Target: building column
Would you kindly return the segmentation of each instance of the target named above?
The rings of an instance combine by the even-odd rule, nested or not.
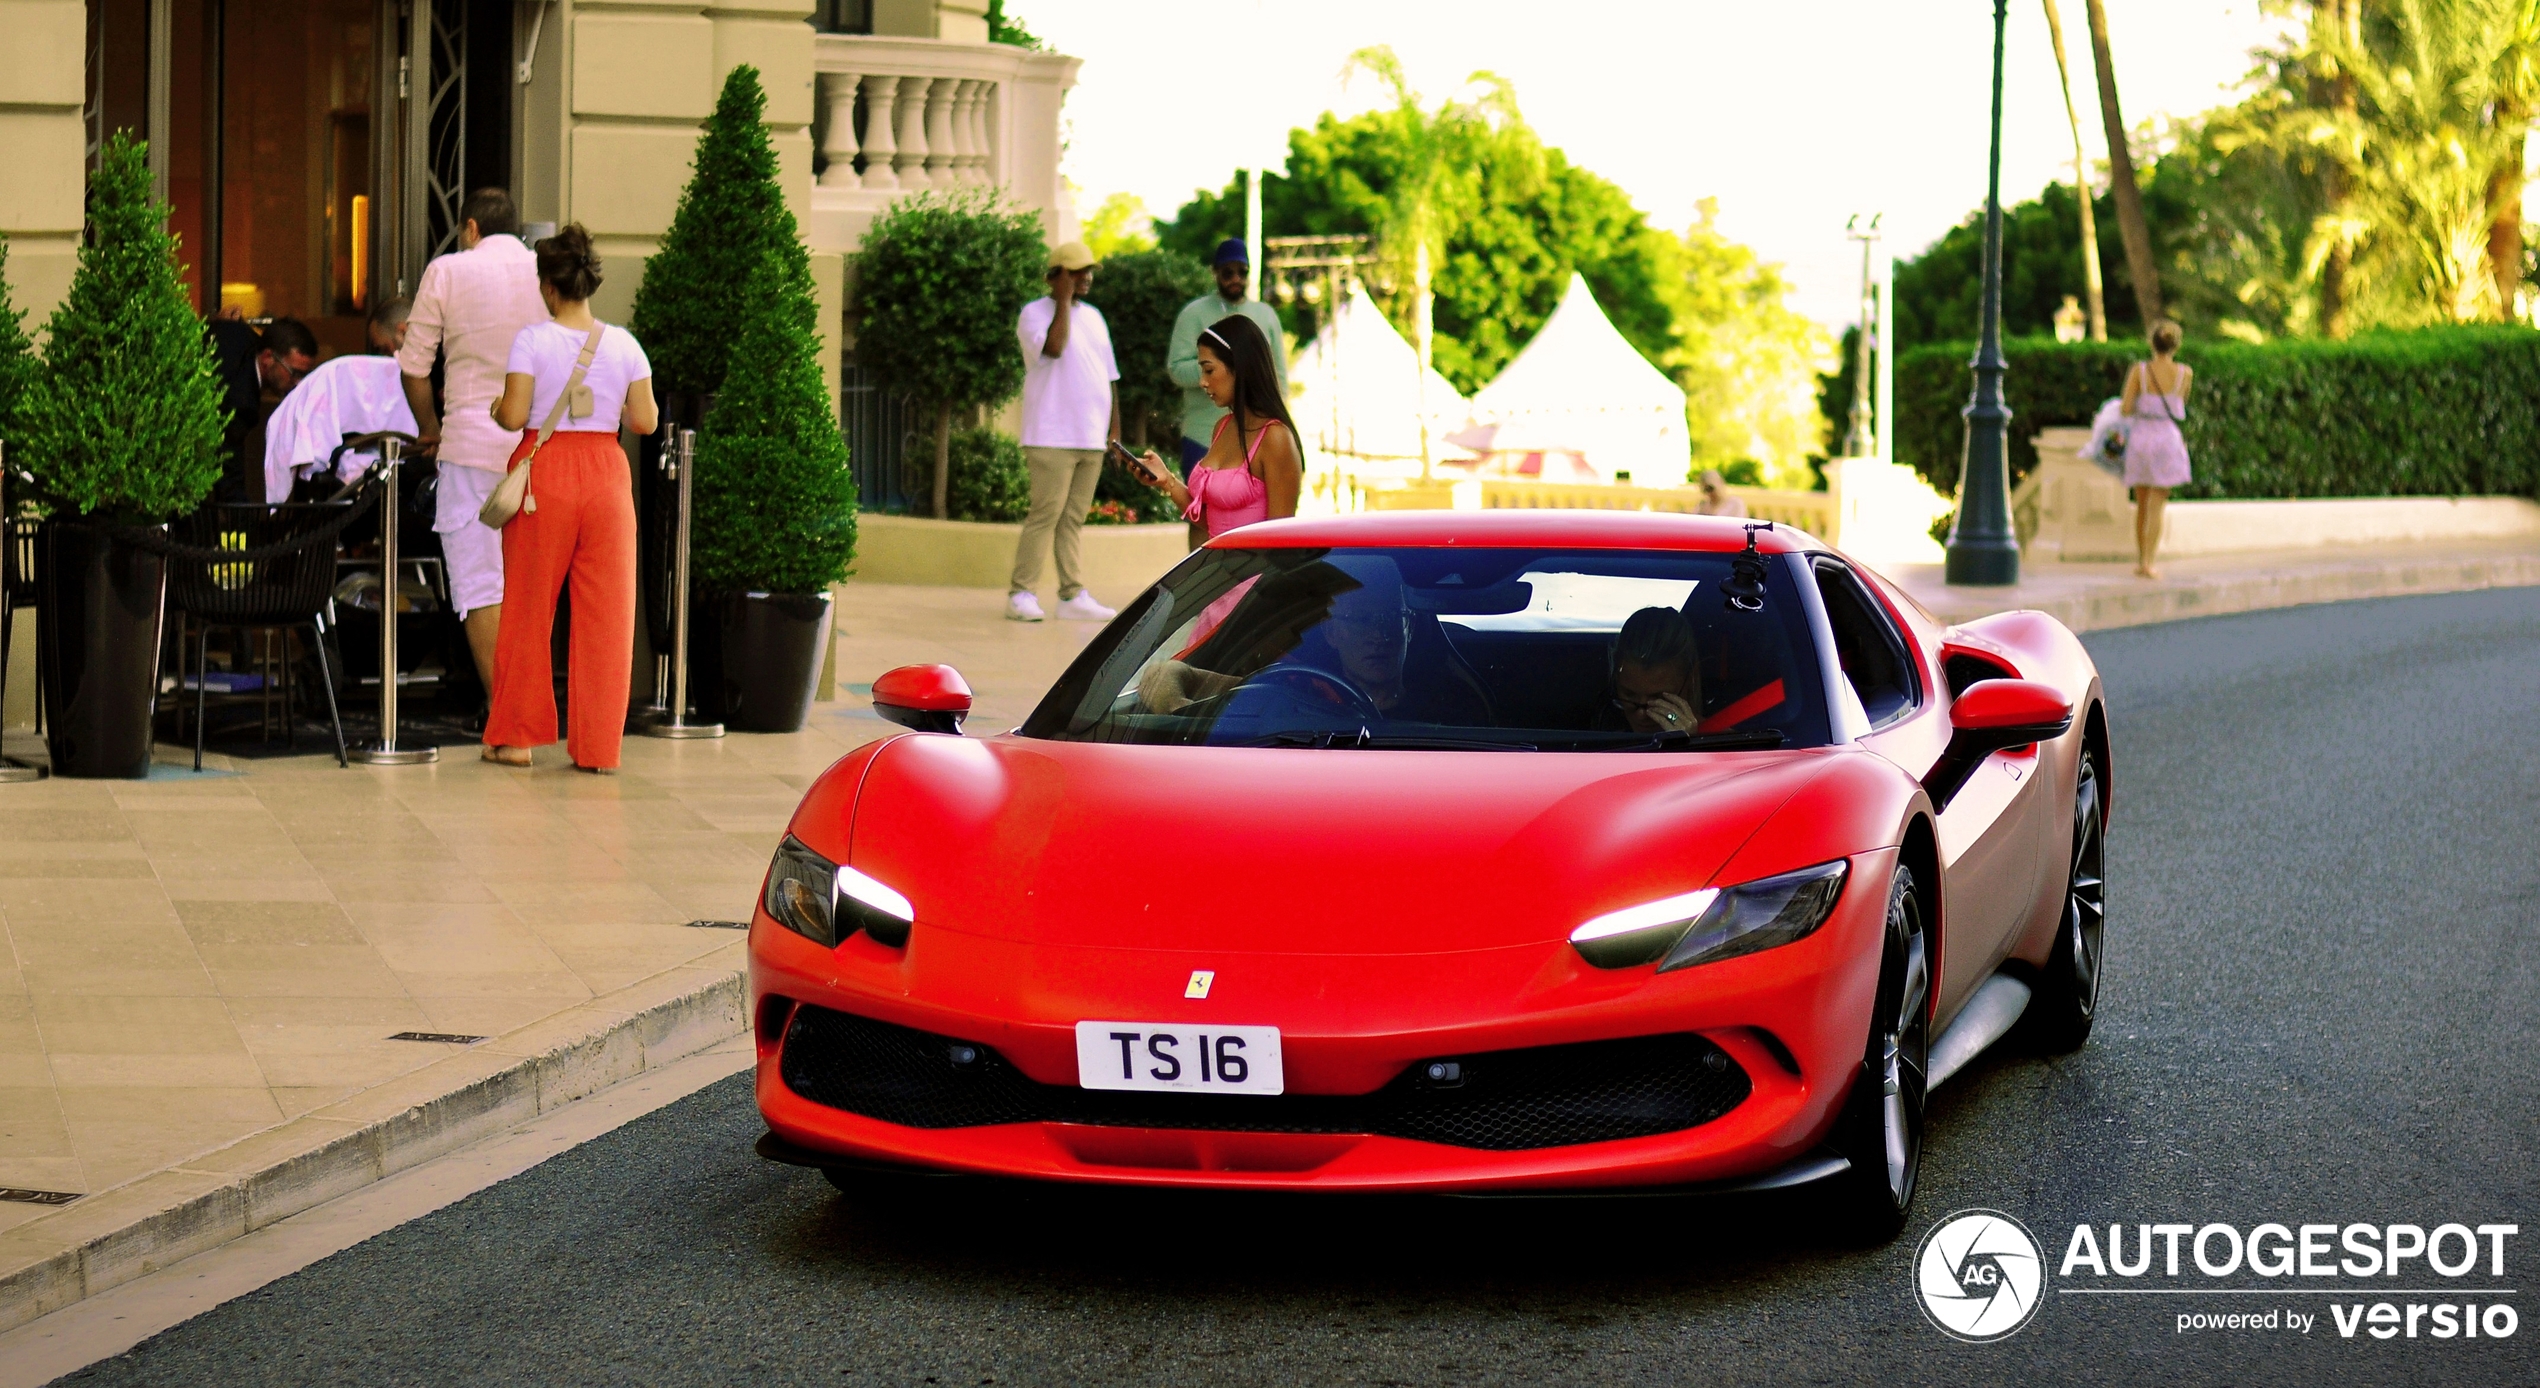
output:
[[[902,79],[897,148],[893,167],[900,186],[913,189],[925,189],[934,186],[926,166],[928,158],[928,134],[926,122],[929,89],[936,84],[936,79],[907,77]]]
[[[78,0],[10,0],[0,7],[0,149],[8,150],[7,174],[0,177],[0,232],[9,239],[8,275],[15,304],[25,312],[27,331],[38,334],[69,287],[84,223],[87,133],[84,122],[86,9]]]
[[[926,106],[927,152],[926,164],[929,181],[938,188],[955,187],[962,181],[955,165],[959,157],[959,149],[952,122],[952,113],[956,97],[963,83],[960,79],[942,78],[933,82]]]
[[[825,87],[828,111],[828,129],[821,149],[829,164],[820,177],[821,186],[854,187],[860,183],[854,163],[860,153],[854,123],[856,102],[861,76],[854,74],[824,74],[821,79]]]
[[[867,103],[868,119],[864,144],[867,166],[861,180],[862,186],[869,189],[891,190],[901,186],[893,170],[897,148],[895,133],[901,79],[897,76],[874,75],[863,78]]]

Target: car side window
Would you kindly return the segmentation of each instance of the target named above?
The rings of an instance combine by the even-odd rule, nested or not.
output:
[[[1919,681],[1905,643],[1880,605],[1848,567],[1830,560],[1820,560],[1814,568],[1840,667],[1852,685],[1873,728],[1884,726],[1916,707],[1921,697]]]

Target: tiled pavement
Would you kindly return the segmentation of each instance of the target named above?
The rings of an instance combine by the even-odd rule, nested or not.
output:
[[[837,702],[817,706],[804,732],[706,741],[627,740],[624,775],[600,779],[573,772],[553,748],[530,770],[501,769],[454,748],[434,767],[339,769],[325,756],[211,763],[199,778],[168,748],[160,780],[0,785],[0,1186],[95,1195],[417,1071],[453,1053],[448,1045],[387,1040],[400,1030],[500,1035],[626,988],[634,997],[735,939],[685,922],[743,917],[772,847],[804,786],[836,757],[886,730],[863,699],[873,675],[894,665],[937,660],[957,665],[976,691],[975,731],[1012,726],[1097,628],[1082,623],[1008,624],[997,591],[850,585],[841,590]],[[2084,628],[2341,598],[2540,582],[2540,548],[2525,545],[2378,554],[2255,555],[2178,564],[2160,584],[2133,579],[2122,566],[2041,566],[2018,590],[1947,590],[1935,569],[1899,571],[1908,589],[1952,621],[2011,606],[2041,606]],[[0,1233],[46,1214],[45,1206],[0,1201]],[[8,750],[27,758],[37,745],[20,731]]]
[[[866,709],[861,687],[888,665],[938,659],[957,663],[978,690],[980,726],[1010,726],[1096,628],[1055,622],[1028,629],[996,619],[1000,595],[941,589],[846,589],[841,609],[840,702],[818,705],[803,733],[703,741],[626,740],[624,773],[605,779],[572,771],[557,747],[526,772],[490,765],[455,747],[435,766],[337,769],[330,755],[206,763],[208,775],[189,775],[190,754],[162,748],[161,780],[0,784],[0,1187],[89,1194],[119,1185],[410,1072],[452,1053],[452,1045],[387,1040],[406,1031],[496,1036],[696,959],[735,938],[687,921],[743,918],[773,845],[805,786],[835,758],[888,728]],[[0,1201],[0,1230],[42,1215],[47,1206]],[[9,750],[34,760],[36,740],[20,732]]]

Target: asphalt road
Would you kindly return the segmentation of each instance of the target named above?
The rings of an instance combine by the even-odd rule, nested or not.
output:
[[[2071,1058],[1987,1057],[1937,1097],[1916,1220],[1894,1245],[1862,1252],[1813,1237],[1789,1205],[1235,1199],[932,1182],[841,1199],[817,1174],[760,1163],[746,1077],[719,1084],[446,1209],[350,1249],[73,1377],[80,1384],[1069,1384],[2519,1382],[2540,1378],[2540,1062],[2540,596],[2524,590],[2305,609],[2111,633],[2089,640],[2110,689],[2116,748],[2107,983],[2099,1035]],[[2014,1213],[2059,1257],[2076,1222],[2520,1224],[2502,1280],[2519,1327],[2508,1339],[2340,1338],[2324,1302],[2363,1303],[2353,1278],[2340,1296],[2055,1296],[2010,1340],[1965,1346],[1928,1326],[1911,1290],[1915,1241],[1947,1212],[1977,1205]],[[2287,1309],[2317,1316],[2312,1330],[2177,1332],[2176,1314]],[[2422,1263],[2386,1288],[2428,1286]]]

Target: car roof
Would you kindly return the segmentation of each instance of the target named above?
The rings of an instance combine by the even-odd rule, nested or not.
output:
[[[1277,548],[1334,546],[1437,547],[1560,547],[1724,552],[1744,549],[1748,526],[1762,523],[1741,518],[1646,512],[1548,509],[1390,511],[1269,521],[1226,532],[1210,542],[1210,548]],[[1802,532],[1777,526],[1755,531],[1756,548],[1766,553],[1783,554],[1819,549],[1818,541]]]

